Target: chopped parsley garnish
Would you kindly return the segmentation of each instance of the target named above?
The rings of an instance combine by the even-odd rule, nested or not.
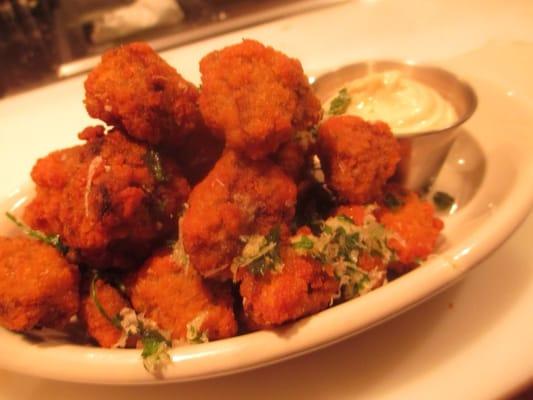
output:
[[[68,252],[68,248],[62,241],[60,235],[57,234],[53,235],[48,235],[40,231],[32,229],[17,219],[12,213],[6,212],[5,215],[10,220],[22,230],[25,234],[46,244],[55,247],[58,251],[64,255]]]
[[[345,222],[352,224],[354,224],[354,221],[349,217],[345,215],[341,214],[342,215],[338,215],[337,218],[342,221]]]
[[[451,208],[455,202],[455,200],[452,196],[447,193],[441,191],[437,191],[433,196],[433,201],[437,208],[441,211],[445,211]]]
[[[153,176],[157,182],[162,183],[167,182],[168,178],[163,168],[160,155],[157,151],[153,149],[149,149],[145,156],[145,161]]]
[[[402,207],[405,203],[403,199],[399,197],[392,193],[389,192],[384,195],[383,201],[386,207],[392,210],[396,210]]]
[[[265,237],[265,240],[259,250],[261,255],[253,260],[248,265],[249,271],[254,275],[259,275],[263,276],[267,270],[275,270],[278,265],[280,264],[281,260],[279,245],[280,239],[280,230],[279,226],[275,226]]]
[[[308,236],[303,235],[301,236],[300,236],[298,241],[292,243],[293,248],[298,249],[304,249],[308,250],[313,248],[314,247],[314,243],[313,242]]]
[[[122,331],[122,336],[114,347],[124,347],[129,336],[134,335],[138,336],[143,346],[141,355],[143,359],[143,364],[146,370],[151,373],[159,373],[162,368],[171,361],[168,351],[172,344],[170,340],[159,330],[154,322],[137,314],[133,309],[126,307],[114,316],[110,316],[101,303],[98,298],[96,286],[96,280],[101,279],[96,271],[93,271],[93,276],[90,286],[90,296],[100,314],[116,328]]]
[[[143,323],[139,320],[139,328],[141,340],[143,347],[141,355],[143,359],[143,365],[146,370],[151,373],[158,373],[166,365],[171,362],[171,359],[168,350],[171,346],[171,342],[166,338],[157,330],[144,327]]]
[[[94,271],[90,286],[90,295],[99,313],[115,327],[121,330],[123,329],[121,323],[121,318],[120,314],[116,314],[115,316],[111,317],[100,302],[97,295],[96,282],[99,278],[98,274]]]
[[[339,281],[339,293],[332,300],[339,297],[348,299],[367,292],[380,280],[385,276],[385,269],[377,269],[370,271],[362,270],[358,265],[360,254],[366,254],[380,258],[384,265],[394,259],[395,254],[387,245],[388,240],[392,234],[383,225],[378,222],[372,212],[374,207],[370,206],[366,209],[362,225],[357,225],[352,219],[345,215],[340,215],[329,218],[321,223],[321,231],[316,235],[297,235],[291,239],[292,246],[299,254],[309,256],[317,260],[323,264],[331,266],[336,277]]]
[[[202,331],[201,327],[205,319],[206,313],[202,313],[196,317],[192,320],[186,324],[186,339],[188,343],[193,344],[198,344],[205,343],[209,341],[208,336],[206,331]]]
[[[344,88],[339,91],[337,96],[331,101],[330,106],[328,112],[329,115],[340,115],[346,112],[351,102],[351,98],[346,88]]]
[[[238,268],[247,267],[250,272],[254,275],[259,275],[263,276],[268,270],[278,272],[282,266],[280,250],[280,227],[276,226],[270,230],[266,236],[254,235],[250,237],[244,238],[246,244],[243,249],[240,256],[235,258],[231,268],[235,275]]]

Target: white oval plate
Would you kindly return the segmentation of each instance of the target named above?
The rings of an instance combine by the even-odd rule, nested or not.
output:
[[[234,373],[277,362],[333,344],[383,321],[425,300],[455,282],[501,244],[527,215],[533,203],[533,110],[531,103],[487,82],[472,79],[480,101],[479,108],[454,147],[435,185],[435,189],[447,191],[458,199],[458,207],[444,218],[446,226],[437,253],[418,269],[373,292],[282,328],[270,331],[263,331],[205,344],[186,346],[172,350],[173,364],[166,369],[162,377],[155,377],[144,371],[139,350],[111,350],[66,343],[60,338],[37,342],[0,328],[0,367],[21,373],[65,381],[117,384],[140,384],[194,380]],[[19,208],[30,192],[22,189],[4,201],[2,211]],[[5,220],[0,225],[0,234],[11,234],[14,230]],[[15,139],[9,149],[25,149],[21,139]],[[4,158],[0,157],[0,171],[9,168]],[[64,145],[70,145],[73,138],[67,137]],[[27,176],[20,176],[20,182],[28,182]],[[1,153],[9,151],[3,147]]]

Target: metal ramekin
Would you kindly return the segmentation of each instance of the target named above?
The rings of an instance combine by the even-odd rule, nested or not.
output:
[[[408,188],[414,190],[419,190],[428,186],[436,177],[453,143],[460,131],[459,127],[472,116],[477,106],[477,98],[475,92],[468,83],[442,68],[417,64],[410,61],[367,61],[345,66],[339,69],[320,76],[313,83],[314,91],[323,104],[333,96],[350,81],[366,76],[370,73],[391,70],[399,70],[408,77],[432,87],[454,106],[457,114],[457,120],[447,128],[413,133],[401,133],[395,134],[400,144],[402,156],[395,179]]]

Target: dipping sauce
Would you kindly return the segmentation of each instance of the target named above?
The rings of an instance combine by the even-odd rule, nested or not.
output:
[[[396,69],[383,72],[370,74],[364,77],[349,82],[333,97],[325,103],[325,116],[345,114],[357,115],[366,120],[371,121],[380,120],[388,123],[392,131],[397,134],[414,133],[442,129],[451,126],[457,119],[457,115],[453,106],[434,89],[418,81],[409,78]]]

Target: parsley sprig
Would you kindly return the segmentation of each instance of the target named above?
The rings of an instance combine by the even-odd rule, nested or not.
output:
[[[16,218],[12,213],[6,212],[5,215],[10,220],[22,230],[25,234],[46,244],[55,247],[58,251],[64,255],[69,251],[68,247],[63,243],[59,234],[52,235],[48,235],[38,230],[32,229],[26,225]]]
[[[93,270],[93,275],[90,286],[90,296],[100,314],[116,328],[122,331],[122,337],[118,343],[125,343],[127,338],[132,335],[137,335],[142,343],[143,349],[141,355],[143,359],[143,365],[146,370],[151,373],[159,373],[163,367],[171,361],[168,351],[173,343],[156,327],[154,323],[137,314],[133,309],[127,308],[123,309],[118,313],[112,316],[107,312],[98,298],[96,284],[97,280],[101,278],[97,272]]]
[[[267,271],[279,271],[282,265],[282,261],[280,251],[280,226],[275,226],[265,236],[257,235],[242,238],[246,243],[242,251],[240,256],[236,257],[233,261],[231,268],[235,276],[238,269],[246,267],[253,275],[260,276],[264,276]]]
[[[329,115],[340,115],[346,112],[351,102],[351,97],[348,93],[347,88],[342,88],[338,93],[338,95],[331,101],[330,106],[328,112]]]

